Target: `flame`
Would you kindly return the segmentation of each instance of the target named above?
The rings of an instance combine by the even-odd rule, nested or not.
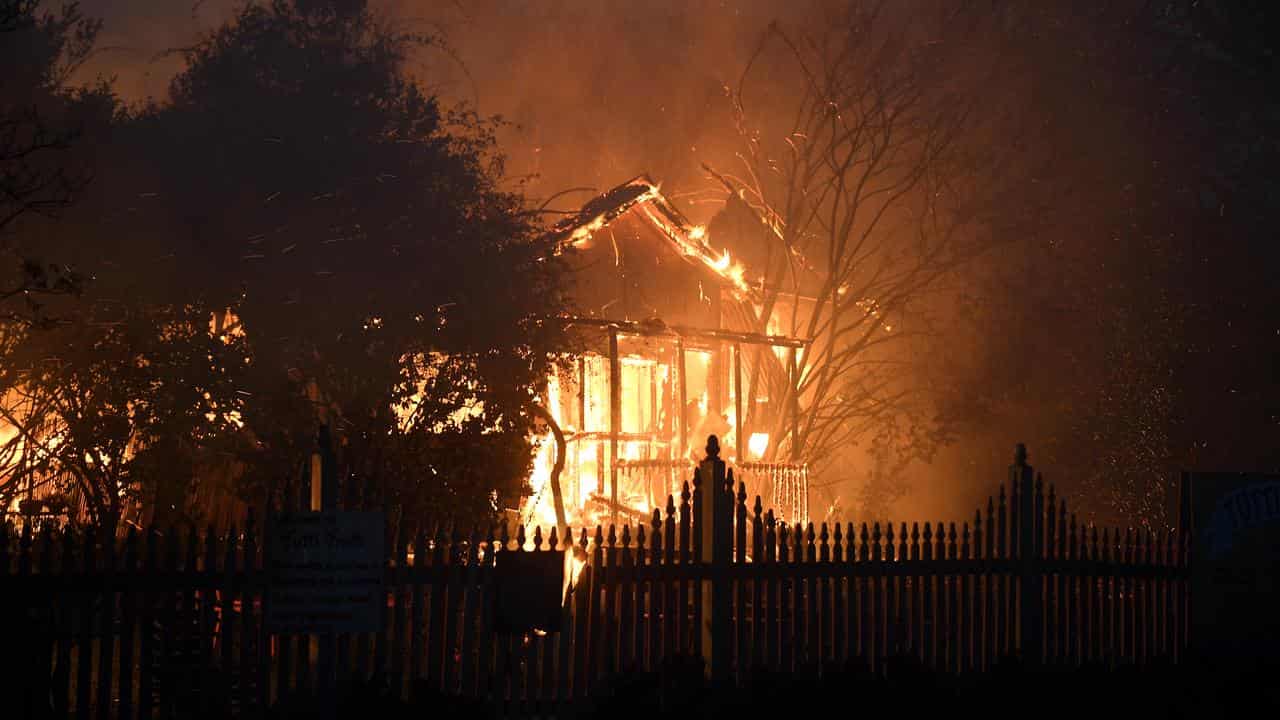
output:
[[[718,272],[724,272],[730,267],[731,259],[729,251],[725,250],[720,259],[710,263],[711,267]]]
[[[571,546],[565,553],[565,561],[564,582],[562,588],[562,599],[567,598],[570,588],[577,586],[578,580],[582,570],[586,564],[585,554],[577,546]]]
[[[555,460],[556,446],[553,434],[549,432],[538,440],[538,447],[529,481],[531,493],[520,515],[529,523],[546,527],[553,527],[557,525],[554,508],[553,496],[548,486]]]
[[[609,213],[602,213],[592,218],[590,222],[578,226],[571,232],[567,240],[561,244],[561,250],[567,247],[573,247],[584,248],[588,246],[595,233],[604,228],[612,218]],[[613,217],[638,204],[646,202],[658,196],[661,190],[655,185],[649,185],[641,194],[615,210]]]
[[[752,288],[745,280],[745,270],[740,264],[733,262],[727,250],[718,252],[707,243],[707,229],[702,225],[686,226],[682,222],[652,207],[654,203],[645,202],[659,197],[658,187],[650,185],[648,192],[642,196],[644,200],[636,203],[647,219],[677,245],[685,255],[697,259],[730,283],[739,297],[749,297],[753,295]]]
[[[402,432],[410,429],[419,405],[423,402],[431,378],[438,374],[440,367],[448,361],[449,357],[446,353],[430,352],[411,357],[406,355],[401,361],[417,364],[427,377],[419,381],[415,390],[409,397],[392,408],[397,417],[399,428]],[[484,401],[472,398],[451,412],[447,420],[438,421],[432,427],[432,433],[440,433],[452,428],[458,428],[468,421],[484,417]]]
[[[605,224],[605,217],[602,215],[596,217],[589,223],[578,227],[571,233],[568,244],[577,247],[585,247],[586,243],[592,238],[593,234],[603,228]]]
[[[537,440],[538,446],[529,482],[532,491],[521,513],[521,517],[544,527],[557,527],[557,521],[554,505],[554,496],[548,487],[556,459],[557,448],[554,433],[549,430]],[[547,401],[548,409],[556,423],[563,427],[560,411],[560,383],[556,373],[552,372],[547,379]]]
[[[748,441],[748,454],[750,459],[758,460],[763,458],[769,443],[769,433],[757,432],[750,435]]]

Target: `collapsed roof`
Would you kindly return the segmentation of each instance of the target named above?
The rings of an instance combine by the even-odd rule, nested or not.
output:
[[[555,224],[550,231],[551,237],[563,251],[587,242],[593,235],[632,210],[652,226],[672,245],[679,255],[692,263],[709,269],[739,300],[752,301],[758,297],[760,289],[747,282],[743,266],[731,259],[727,250],[716,250],[707,241],[705,228],[691,223],[660,191],[660,187],[644,175],[640,175],[590,200],[577,212]]]

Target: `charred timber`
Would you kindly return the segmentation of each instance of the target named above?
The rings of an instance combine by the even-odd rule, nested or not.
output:
[[[747,344],[791,348],[805,348],[811,344],[813,340],[784,336],[710,329],[693,328],[685,326],[669,325],[660,322],[646,321],[615,320],[599,318],[571,316],[551,316],[543,319],[562,323],[567,327],[591,327],[614,331],[620,334],[644,337],[672,337],[686,340],[717,341],[727,341]]]

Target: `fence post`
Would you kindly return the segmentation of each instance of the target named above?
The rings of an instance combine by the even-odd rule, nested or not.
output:
[[[340,681],[345,683],[349,678],[334,679],[336,647],[336,635],[331,631],[320,634],[318,638],[309,643],[317,652],[317,692],[323,701],[321,705],[325,714],[332,716],[336,709],[335,695]],[[331,512],[337,510],[338,490],[338,479],[330,429],[327,424],[321,424],[317,434],[317,452],[319,459],[320,511]]]
[[[698,468],[703,492],[699,522],[702,541],[700,562],[709,564],[710,580],[703,580],[702,597],[703,622],[702,633],[702,655],[713,684],[722,685],[728,677],[731,625],[730,621],[729,584],[726,573],[732,554],[732,497],[725,462],[719,458],[720,448],[718,438],[713,435],[708,437],[706,448],[707,455]]]
[[[1024,444],[1020,443],[1016,446],[1014,463],[1010,468],[1011,481],[1017,489],[1019,502],[1017,523],[1018,541],[1018,563],[1020,578],[1020,596],[1019,631],[1023,662],[1032,665],[1039,664],[1042,659],[1042,626],[1043,574],[1039,554],[1038,529],[1041,519],[1035,512],[1034,470],[1027,462],[1027,451]]]

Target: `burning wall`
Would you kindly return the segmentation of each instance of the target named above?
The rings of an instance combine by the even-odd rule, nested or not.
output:
[[[583,352],[568,364],[575,369],[550,377],[544,403],[565,437],[565,463],[559,477],[569,525],[587,525],[624,516],[647,516],[679,491],[701,455],[708,434],[719,436],[726,460],[738,462],[766,501],[786,497],[788,519],[801,519],[808,507],[798,499],[808,478],[800,462],[778,462],[776,430],[792,407],[780,407],[777,373],[766,372],[763,366],[785,364],[806,344],[793,339],[726,329],[727,305],[752,302],[758,294],[743,265],[711,244],[705,228],[691,224],[643,175],[604,193],[553,229],[571,259],[573,292],[580,314],[559,319],[584,331]],[[558,525],[550,487],[557,453],[552,431],[541,437],[531,482],[532,492],[521,511],[522,521]]]

